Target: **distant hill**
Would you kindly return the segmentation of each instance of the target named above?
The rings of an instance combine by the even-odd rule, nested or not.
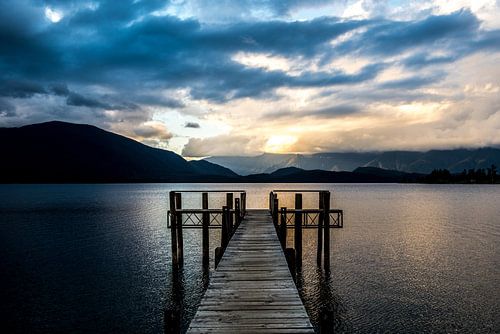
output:
[[[215,175],[227,177],[232,178],[237,178],[240,176],[228,168],[224,167],[218,165],[205,160],[193,160],[188,162],[195,171],[195,172],[201,175]]]
[[[289,183],[386,183],[415,182],[420,181],[424,175],[415,173],[406,173],[398,171],[393,171],[372,167],[366,167],[358,168],[352,172],[348,172],[344,171],[338,172],[319,170],[305,170],[293,167],[287,167],[271,173],[254,174],[242,177],[242,182],[251,182],[262,183],[266,182]]]
[[[77,182],[282,182],[286,183],[303,182],[426,182],[422,174],[428,174],[434,169],[445,168],[454,173],[473,168],[486,168],[493,164],[500,165],[500,150],[491,148],[472,150],[461,150],[418,152],[352,153],[331,153],[310,155],[280,154],[266,154],[256,157],[220,157],[196,161],[188,161],[172,152],[147,146],[136,141],[89,125],[76,124],[61,122],[48,122],[15,128],[0,128],[0,151],[2,155],[0,166],[0,183],[54,183]],[[232,164],[236,166],[234,171],[227,165],[223,167],[215,162]],[[253,174],[240,176],[238,172],[246,175],[245,171]]]
[[[2,155],[2,161],[0,165],[0,182],[145,182],[186,182],[226,180],[237,175],[228,169],[209,162],[189,162],[180,156],[172,152],[147,146],[131,139],[89,125],[75,124],[55,121],[14,128],[0,128],[0,151]]]
[[[344,171],[353,171],[360,167],[373,167],[410,173],[420,173],[429,174],[435,169],[447,169],[453,173],[458,173],[466,169],[488,168],[493,164],[500,166],[500,149],[494,148],[481,148],[475,149],[433,150],[425,152],[399,151],[356,153],[322,153],[309,155],[297,154],[264,154],[254,157],[238,156],[222,156],[210,157],[206,160],[228,168],[241,175],[265,173],[270,173],[281,168],[294,167],[306,170]]]

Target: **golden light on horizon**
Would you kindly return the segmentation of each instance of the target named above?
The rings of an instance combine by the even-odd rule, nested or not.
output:
[[[285,153],[291,151],[291,146],[297,142],[297,137],[290,135],[272,135],[267,141],[264,147],[264,151],[268,153]]]

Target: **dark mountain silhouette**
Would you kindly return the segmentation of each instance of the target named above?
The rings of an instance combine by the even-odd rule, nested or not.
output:
[[[260,156],[260,168],[267,164],[272,166],[273,172],[263,172],[241,177],[230,169],[208,161],[187,161],[180,156],[172,152],[147,146],[131,139],[103,130],[93,126],[60,122],[48,122],[16,128],[0,128],[0,150],[2,157],[0,168],[0,182],[5,183],[115,182],[315,182],[435,182],[423,176],[430,173],[406,172],[402,170],[425,170],[436,164],[451,166],[446,175],[467,169],[471,175],[469,166],[481,166],[480,172],[488,176],[485,171],[493,164],[498,165],[496,161],[500,150],[490,148],[471,150],[431,151],[423,153],[415,152],[355,153],[331,154],[319,154],[308,156],[267,154]],[[353,166],[366,159],[371,160],[352,171],[334,171],[311,168],[307,169],[290,166],[275,168],[281,164],[297,164],[311,166],[318,163],[325,168],[336,162],[335,168],[342,166]],[[238,167],[247,168],[252,167],[251,158],[243,157]],[[479,177],[471,176],[465,182],[471,182]],[[450,176],[447,182],[453,182],[454,178]],[[239,157],[231,160],[237,162]]]
[[[207,162],[189,162],[172,152],[147,146],[128,138],[92,126],[54,121],[15,128],[0,128],[0,151],[2,155],[2,162],[0,166],[0,182],[139,182],[143,181],[178,182],[215,181],[236,175],[226,168]]]
[[[224,167],[218,165],[205,160],[193,160],[188,162],[194,169],[198,174],[203,175],[215,175],[227,177],[232,178],[236,178],[240,177],[240,176],[228,168]]]
[[[428,174],[437,169],[446,169],[453,173],[459,173],[466,169],[472,169],[489,168],[492,164],[500,166],[500,149],[494,148],[480,148],[475,149],[432,150],[425,152],[399,151],[356,153],[324,153],[308,155],[298,154],[264,154],[253,157],[220,156],[207,158],[206,160],[231,169],[241,175],[245,175],[261,173],[270,173],[281,168],[294,167],[306,170],[345,171],[353,171],[360,167],[373,167],[410,173],[421,173]]]
[[[359,168],[352,172],[336,172],[320,170],[305,170],[293,167],[288,167],[276,171],[272,173],[267,173],[255,174],[241,177],[244,182],[263,182],[316,183],[386,183],[409,182],[416,182],[421,180],[424,176],[423,174],[411,173],[406,173],[398,171],[391,171],[373,167],[363,168]]]

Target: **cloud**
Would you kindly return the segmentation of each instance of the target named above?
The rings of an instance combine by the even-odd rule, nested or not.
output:
[[[8,101],[0,98],[0,117],[11,117],[16,116],[15,109],[16,109],[14,105]]]
[[[319,130],[347,137],[347,128],[380,127],[390,119],[401,117],[400,105],[439,103],[459,106],[472,92],[461,89],[467,85],[481,86],[498,83],[495,60],[500,50],[500,31],[490,24],[486,25],[472,5],[462,10],[452,11],[427,1],[423,4],[403,2],[399,9],[371,0],[358,1],[366,15],[362,19],[338,18],[354,1],[275,1],[265,0],[223,1],[217,6],[206,0],[166,2],[158,0],[146,1],[125,0],[121,2],[100,0],[90,3],[73,0],[7,1],[0,2],[0,90],[2,114],[0,125],[18,125],[55,118],[71,121],[86,122],[159,144],[173,136],[170,131],[154,132],[148,122],[161,119],[173,130],[178,148],[187,140],[185,154],[204,155],[215,150],[209,145],[220,145],[244,152],[258,152],[263,146],[262,134],[266,131],[298,132],[296,147],[318,148],[306,138]],[[207,137],[214,135],[208,124],[219,124],[234,132],[212,140],[193,138],[192,126],[187,126],[194,113],[205,125],[196,132],[196,136]],[[486,92],[470,107],[470,114],[479,115],[492,127],[492,115],[481,111],[484,104],[495,110],[492,94]],[[441,111],[421,112],[419,118],[404,119],[412,124],[434,120]],[[256,64],[240,62],[236,55],[255,54]],[[46,8],[61,14],[59,22],[49,21],[45,15]],[[343,140],[325,135],[325,148]],[[283,61],[287,66],[270,66],[275,59]],[[490,14],[498,17],[497,4]],[[370,123],[361,123],[368,116],[373,117]],[[408,138],[396,132],[403,143]],[[467,59],[478,59],[478,64],[469,63]]]
[[[110,105],[108,104],[95,99],[89,98],[74,92],[69,92],[67,96],[67,100],[66,101],[67,105],[72,106],[76,106],[81,107],[79,106],[94,108],[111,109],[115,109]]]
[[[164,124],[157,122],[146,122],[137,127],[132,130],[134,134],[141,139],[158,140],[168,140],[172,138],[172,134],[168,130]]]
[[[0,96],[4,96],[18,98],[27,98],[31,97],[36,94],[45,94],[47,93],[44,87],[37,83],[31,81],[25,80],[7,80],[0,83]]]
[[[200,124],[195,122],[187,122],[185,125],[186,128],[193,128],[195,129],[200,128]]]
[[[347,116],[351,116],[362,113],[362,109],[358,106],[349,104],[340,104],[342,105],[337,105],[319,108],[315,109],[295,111],[282,111],[266,113],[262,118],[268,120],[291,119],[300,119],[305,117],[309,117],[317,119],[330,119]]]
[[[264,143],[263,138],[258,138],[249,136],[227,135],[222,135],[214,137],[202,139],[203,138],[191,138],[182,150],[182,155],[188,157],[200,157],[224,155],[253,155],[259,153],[259,149]]]
[[[424,86],[428,86],[432,84],[436,83],[444,79],[445,75],[443,72],[438,72],[428,76],[415,76],[407,78],[388,81],[382,83],[378,86],[383,89],[390,89],[407,90],[419,88]]]
[[[66,84],[62,83],[58,83],[56,84],[52,84],[50,87],[50,92],[56,95],[61,96],[67,96],[71,93],[70,92]]]

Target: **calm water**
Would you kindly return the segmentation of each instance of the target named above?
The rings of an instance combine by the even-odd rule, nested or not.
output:
[[[1,327],[17,332],[43,333],[90,332],[110,333],[115,332],[159,333],[163,332],[163,310],[179,300],[183,303],[185,324],[194,313],[203,292],[204,279],[201,268],[201,231],[185,231],[186,262],[181,284],[172,287],[169,233],[166,227],[166,213],[168,209],[168,191],[175,189],[247,189],[249,208],[266,207],[269,190],[288,187],[282,184],[232,185],[135,184],[131,185],[0,185],[0,267],[2,276],[0,294]],[[484,185],[300,185],[288,186],[293,189],[321,188],[333,190],[333,207],[345,209],[345,228],[332,231],[331,277],[325,277],[315,266],[315,234],[310,230],[305,233],[304,264],[300,290],[311,318],[316,321],[320,309],[334,307],[337,331],[366,333],[387,332],[472,332],[479,333],[500,332],[500,187]],[[306,206],[316,205],[315,195],[304,195]],[[221,206],[223,200],[222,196],[210,200],[211,207]],[[198,205],[199,198],[193,195],[185,207]],[[211,234],[212,245],[218,244],[218,229]]]

